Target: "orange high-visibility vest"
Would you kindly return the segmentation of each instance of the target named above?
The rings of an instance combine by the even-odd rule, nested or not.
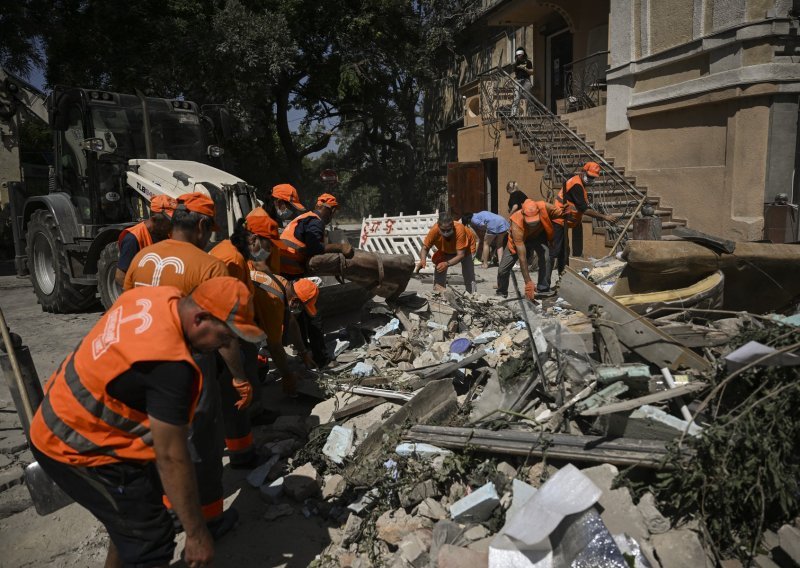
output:
[[[250,276],[250,268],[248,262],[231,241],[230,238],[222,241],[209,251],[210,255],[222,261],[226,266],[230,276],[234,277],[240,280],[247,286],[249,291],[252,293],[254,289]]]
[[[186,362],[195,370],[196,378],[190,411],[192,416],[199,398],[203,378],[185,340],[178,312],[178,304],[181,294],[177,288],[165,286],[137,288],[124,293],[86,336],[77,349],[64,360],[45,386],[45,397],[31,424],[31,440],[38,449],[56,461],[76,466],[93,467],[122,461],[147,462],[156,459],[148,415],[127,405],[107,393],[108,384],[135,364],[142,361]]]
[[[306,263],[308,259],[306,251],[306,245],[296,237],[295,232],[300,221],[306,218],[315,217],[313,218],[321,219],[313,210],[294,218],[281,234],[281,241],[285,248],[280,250],[281,268],[282,273],[294,275],[301,275],[305,273]]]
[[[583,192],[584,202],[588,204],[588,194],[584,186],[580,175],[575,175],[566,182],[559,192],[555,200],[556,205],[565,211],[567,227],[573,228],[579,225],[582,221],[583,213],[579,212],[575,206],[571,201],[567,200],[565,208],[565,194],[571,190],[574,185],[578,184]],[[553,223],[563,224],[565,219],[553,219]]]
[[[118,246],[121,247],[122,241],[127,234],[132,234],[137,240],[140,250],[153,244],[152,237],[144,222],[142,222],[125,229],[123,229],[118,238]]]
[[[541,201],[534,201],[537,207],[540,221],[539,227],[530,228],[524,221],[522,208],[513,214],[509,218],[510,223],[519,226],[523,231],[523,242],[527,241],[528,239],[537,235],[544,229],[548,242],[553,241],[554,232],[552,224],[556,220],[551,220],[547,210],[547,206],[545,202]],[[516,246],[513,239],[512,230],[509,230],[508,237],[508,246],[510,254],[516,254]]]

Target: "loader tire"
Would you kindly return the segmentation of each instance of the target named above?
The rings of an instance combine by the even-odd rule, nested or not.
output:
[[[67,313],[84,311],[96,304],[96,286],[71,284],[67,268],[68,258],[53,214],[46,210],[39,210],[34,212],[28,224],[27,242],[28,267],[36,296],[44,312]]]
[[[104,308],[108,310],[118,298],[122,291],[115,278],[119,256],[119,250],[118,243],[115,241],[106,245],[99,257],[97,275],[100,300]]]

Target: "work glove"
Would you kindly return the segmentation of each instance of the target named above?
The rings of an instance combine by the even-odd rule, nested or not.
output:
[[[436,271],[440,273],[447,271],[448,267],[448,266],[447,262],[441,262],[436,265]]]
[[[341,248],[341,253],[346,257],[344,258],[349,259],[353,258],[354,254],[354,249],[350,243],[342,243]]]
[[[249,407],[253,399],[253,389],[250,381],[233,378],[232,385],[239,395],[239,400],[235,403],[235,407],[240,410]]]
[[[525,295],[527,299],[533,301],[535,297],[535,286],[533,282],[534,281],[529,281],[525,283]]]

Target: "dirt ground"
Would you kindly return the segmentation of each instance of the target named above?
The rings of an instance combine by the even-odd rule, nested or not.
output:
[[[34,509],[26,488],[14,480],[3,490],[2,475],[17,472],[32,459],[29,452],[10,443],[22,437],[7,386],[0,383],[0,548],[0,566],[9,568],[41,566],[95,568],[103,565],[106,539],[104,528],[85,510],[74,504],[46,517],[39,516]],[[339,530],[320,518],[303,516],[302,504],[292,503],[295,513],[271,522],[262,519],[266,506],[257,492],[245,482],[246,473],[225,468],[226,506],[235,506],[240,514],[240,523],[236,529],[217,543],[217,565],[242,568],[270,566],[305,567],[329,544],[331,531]],[[44,313],[38,305],[30,281],[12,276],[0,276],[0,305],[13,332],[19,334],[31,351],[40,379],[44,382],[99,318],[103,312],[64,315]],[[307,397],[292,400],[284,397],[276,386],[268,386],[263,393],[263,406],[286,415],[307,415],[318,401]],[[477,267],[480,293],[492,294],[496,269],[483,270]],[[418,276],[411,280],[408,290],[429,290],[432,285],[432,276]],[[457,268],[450,282],[462,290],[463,282]],[[326,322],[326,331],[334,331],[337,322]],[[176,560],[180,553],[182,542],[179,536]]]

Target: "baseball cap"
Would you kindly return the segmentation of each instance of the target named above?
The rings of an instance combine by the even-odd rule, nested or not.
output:
[[[176,206],[176,201],[172,198],[166,195],[161,194],[153,197],[150,203],[151,214],[155,214],[162,213],[168,217],[171,218]]]
[[[208,195],[198,192],[184,194],[178,197],[177,200],[176,210],[182,207],[187,210],[208,216],[214,220],[216,211],[214,202]],[[214,221],[213,231],[220,229]]]
[[[330,208],[334,208],[339,206],[338,202],[334,196],[328,193],[324,193],[317,198],[317,208],[321,205],[326,206]]]
[[[524,221],[531,223],[540,221],[539,209],[535,201],[528,199],[523,202],[522,209]]]
[[[305,208],[300,201],[297,190],[290,184],[280,184],[272,187],[272,197],[281,200],[286,201],[296,209],[301,210],[305,210]]]
[[[253,343],[259,342],[265,338],[264,332],[254,324],[254,310],[252,296],[247,287],[241,280],[229,276],[212,278],[201,283],[191,294],[193,301],[200,307],[225,323],[237,336],[246,341]]]
[[[601,173],[601,169],[599,165],[595,162],[588,162],[584,164],[583,169],[589,176],[594,177],[599,177]]]
[[[303,304],[305,309],[309,315],[313,316],[317,315],[317,311],[316,302],[319,295],[319,287],[308,279],[299,279],[293,283],[293,287],[295,294]]]
[[[271,217],[264,213],[256,213],[261,208],[257,208],[246,217],[245,222],[245,228],[250,232],[273,241],[279,240],[280,237],[278,225]]]

